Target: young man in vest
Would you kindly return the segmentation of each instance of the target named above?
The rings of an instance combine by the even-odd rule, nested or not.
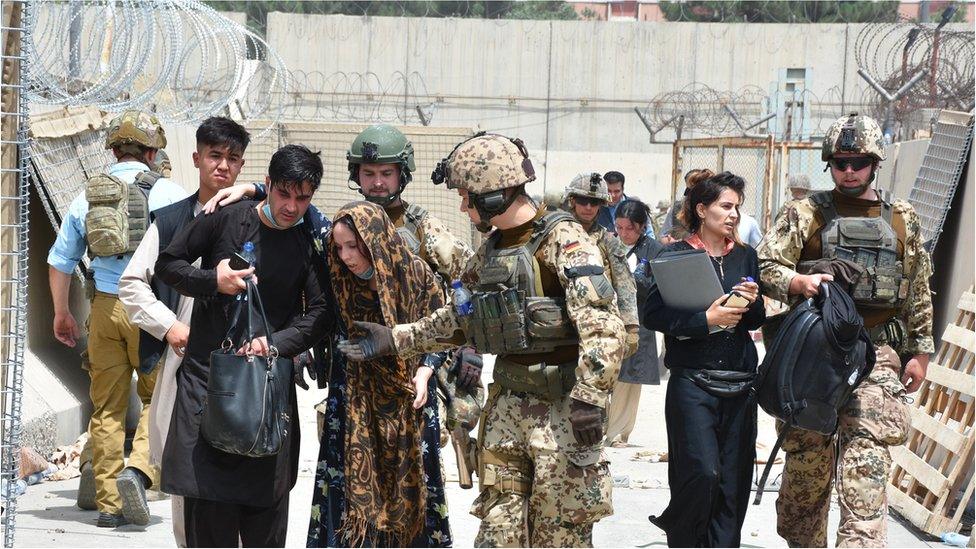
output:
[[[196,131],[196,150],[192,154],[194,166],[199,170],[199,189],[189,197],[155,212],[155,220],[134,253],[119,282],[119,296],[131,321],[143,331],[140,335],[140,362],[162,362],[149,412],[149,443],[153,465],[159,466],[176,396],[176,371],[182,360],[189,334],[190,317],[193,309],[193,298],[181,295],[154,277],[154,267],[159,254],[217,192],[234,184],[244,164],[243,156],[251,137],[243,126],[226,117],[212,117],[204,121]],[[186,547],[183,519],[183,501],[181,496],[172,496],[172,517],[174,533],[178,546]]]
[[[881,128],[874,119],[853,113],[836,121],[828,130],[823,143],[822,158],[827,164],[836,187],[787,204],[758,250],[764,292],[776,299],[793,304],[817,294],[822,281],[834,279],[830,274],[812,274],[809,269],[821,259],[849,259],[865,269],[853,286],[852,297],[876,347],[877,365],[839,412],[837,439],[796,428],[786,435],[782,448],[787,452],[782,484],[777,502],[778,532],[792,546],[825,547],[830,494],[834,472],[841,514],[836,546],[886,546],[887,486],[891,465],[889,447],[903,444],[911,424],[904,393],[916,391],[925,377],[930,354],[934,351],[932,332],[932,307],[928,279],[933,274],[929,256],[923,247],[919,217],[909,203],[900,199],[890,203],[884,193],[870,186],[885,155]],[[856,232],[858,241],[847,239]]]
[[[602,447],[607,399],[617,375],[625,345],[623,324],[618,314],[616,294],[607,278],[601,252],[569,213],[541,211],[525,193],[525,184],[535,179],[534,170],[522,142],[498,135],[478,135],[461,143],[437,168],[433,179],[459,191],[464,209],[482,232],[493,231],[469,263],[460,280],[474,293],[474,312],[463,317],[450,305],[415,323],[388,328],[372,323],[356,322],[369,336],[359,341],[341,342],[339,347],[350,359],[360,360],[394,353],[407,356],[469,342],[480,352],[496,354],[494,377],[482,418],[478,443],[480,494],[470,512],[482,520],[476,546],[591,546],[593,523],[612,514],[611,479]]]
[[[99,510],[98,527],[114,527],[130,522],[148,524],[148,514],[144,489],[154,484],[157,476],[149,461],[147,412],[156,377],[153,363],[144,368],[139,363],[139,330],[129,320],[118,298],[118,281],[150,222],[148,213],[183,199],[188,194],[182,187],[150,171],[166,141],[165,132],[153,115],[137,111],[126,111],[110,122],[106,144],[118,161],[86,184],[86,190],[71,203],[48,257],[50,286],[55,313],[53,327],[55,338],[73,348],[80,335],[80,329],[68,306],[71,274],[87,250],[90,255],[94,289],[88,325],[88,352],[91,382],[90,395],[94,408],[89,425],[92,459],[90,467],[83,464],[78,506],[91,510],[90,497],[84,497],[94,477],[95,494],[94,505]],[[138,374],[137,392],[143,405],[128,464],[124,468],[125,420],[133,371]],[[86,196],[100,198],[90,205]]]

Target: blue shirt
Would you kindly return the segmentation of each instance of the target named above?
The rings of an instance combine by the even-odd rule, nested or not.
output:
[[[85,217],[88,211],[88,204],[83,192],[72,201],[64,218],[56,239],[48,255],[48,265],[66,274],[71,274],[83,256],[87,248]],[[112,294],[118,294],[118,282],[131,257],[131,253],[120,256],[108,257],[94,257],[91,262],[91,268],[94,274],[95,288],[99,291]],[[181,186],[166,178],[160,178],[153,186],[148,196],[148,205],[151,212],[186,198],[188,194]],[[127,161],[114,164],[107,169],[108,174],[117,177],[124,182],[131,183],[138,174],[149,169],[144,163],[133,161]]]
[[[597,217],[597,222],[612,233],[616,234],[615,221],[615,217],[616,211],[620,204],[627,200],[640,200],[636,197],[632,198],[623,193],[621,200],[617,204],[602,206],[599,211]],[[645,230],[645,234],[652,239],[656,238],[650,222],[647,222]]]

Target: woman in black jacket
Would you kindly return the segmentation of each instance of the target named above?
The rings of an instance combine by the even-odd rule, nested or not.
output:
[[[691,233],[686,239],[669,245],[664,252],[700,249],[708,253],[725,293],[703,311],[681,311],[665,305],[656,285],[651,290],[641,311],[642,326],[665,333],[665,364],[671,371],[664,409],[668,434],[670,504],[661,515],[649,519],[667,533],[669,546],[696,547],[738,547],[748,501],[755,457],[756,404],[748,399],[748,382],[755,374],[759,357],[749,331],[760,328],[766,317],[758,284],[759,270],[756,252],[736,239],[739,209],[743,199],[744,180],[727,171],[708,178],[691,189],[683,204],[682,216]],[[724,306],[724,302],[733,291],[748,302],[744,307]]]
[[[660,380],[656,333],[640,326],[637,353],[623,360],[612,394],[608,413],[607,442],[616,447],[627,446],[629,436],[635,427],[642,385],[660,385]],[[615,227],[618,238],[628,249],[626,257],[632,273],[639,271],[635,277],[638,310],[643,304],[648,292],[647,279],[638,275],[647,269],[646,261],[655,258],[663,249],[663,245],[645,233],[650,219],[648,205],[636,199],[627,199],[619,204],[615,213]]]

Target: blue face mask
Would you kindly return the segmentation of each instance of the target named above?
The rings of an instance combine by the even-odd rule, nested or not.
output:
[[[373,278],[375,274],[375,268],[371,265],[368,269],[358,274],[354,273],[357,277],[363,280],[369,280]]]
[[[273,215],[269,201],[265,201],[261,211],[275,229],[285,229],[290,227],[284,227],[278,224]],[[305,221],[303,217],[291,226],[294,227],[300,225]]]

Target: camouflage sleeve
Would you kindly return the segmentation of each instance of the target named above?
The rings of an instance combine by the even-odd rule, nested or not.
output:
[[[472,248],[450,232],[446,226],[439,220],[427,214],[420,223],[420,227],[422,234],[421,255],[448,284],[455,280],[460,279],[469,260],[473,254]]]
[[[616,296],[606,275],[601,253],[597,245],[586,234],[578,224],[566,222],[557,225],[547,237],[540,248],[540,262],[555,273],[564,289],[568,313],[580,336],[580,355],[576,373],[578,381],[570,393],[572,398],[605,408],[609,393],[617,377],[625,346],[625,333],[623,323],[618,314]]]
[[[429,352],[445,351],[454,348],[463,343],[463,339],[459,340],[458,333],[461,328],[454,308],[450,304],[438,309],[428,316],[412,323],[396,325],[393,329],[393,336],[398,355],[404,357],[410,357]]]
[[[814,218],[814,207],[809,200],[788,202],[778,215],[772,230],[767,233],[757,249],[763,293],[774,299],[784,302],[791,301],[788,292],[790,283],[797,274],[796,267],[811,224]]]
[[[901,316],[907,327],[907,336],[901,350],[903,354],[923,354],[935,352],[934,342],[932,334],[933,310],[929,280],[934,272],[929,254],[923,247],[919,217],[911,205],[904,201],[897,201],[894,205],[896,214],[900,211],[905,223],[907,237],[905,245],[904,266],[905,273],[910,277],[909,297],[902,309]]]

